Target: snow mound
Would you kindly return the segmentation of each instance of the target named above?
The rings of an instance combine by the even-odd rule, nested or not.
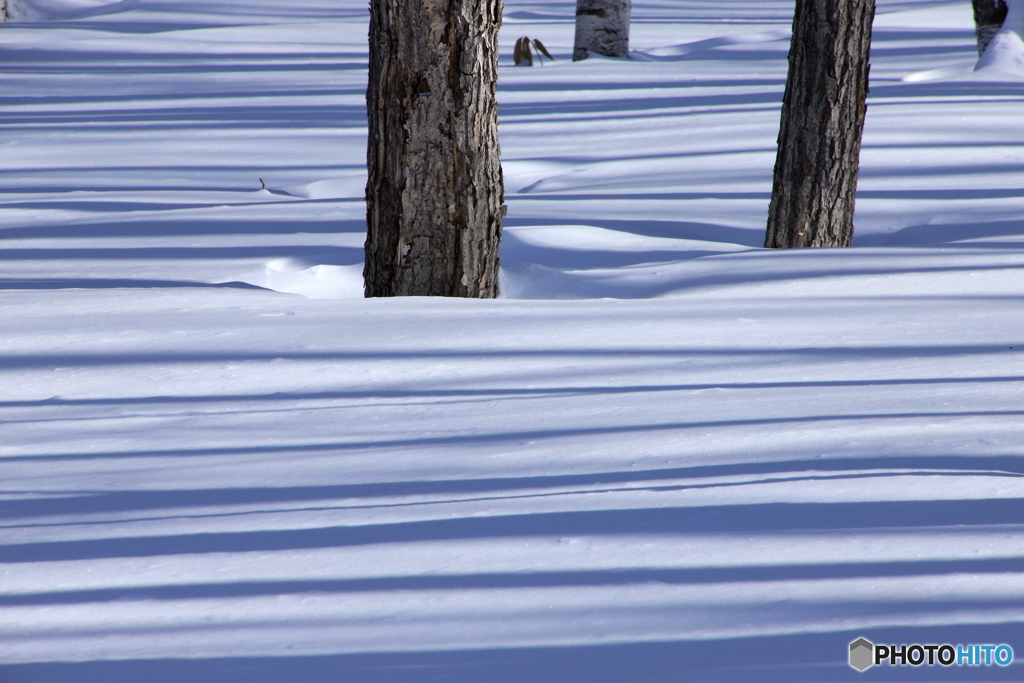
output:
[[[976,70],[981,75],[997,80],[1004,80],[1008,77],[1017,80],[1024,80],[1024,40],[1020,39],[1024,31],[1024,0],[1007,0],[1009,11],[1002,28],[997,34],[977,63]]]
[[[728,46],[788,40],[792,33],[786,29],[710,38],[697,41],[645,50],[631,50],[630,57],[635,60],[642,61],[673,61],[680,60],[697,52]]]
[[[983,56],[979,60],[975,70],[986,75],[1009,77],[1016,79],[1024,79],[1024,42],[1015,31],[1009,30],[998,33],[991,43]]]
[[[349,177],[321,180],[299,186],[287,188],[286,193],[292,196],[309,199],[363,198],[366,181],[366,174],[363,173]]]
[[[915,83],[946,80],[954,79],[969,75],[974,71],[974,66],[973,62],[965,62],[959,64],[941,67],[912,73],[902,79],[902,82],[909,83]]]
[[[300,295],[310,299],[346,299],[363,297],[362,264],[341,266],[316,264],[294,256],[270,261],[265,266],[243,274],[234,279],[238,281],[279,292]]]

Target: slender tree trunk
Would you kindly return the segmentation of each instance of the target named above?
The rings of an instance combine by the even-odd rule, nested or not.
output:
[[[591,52],[603,56],[619,58],[629,58],[629,36],[631,5],[631,0],[577,0],[573,61],[587,59]]]
[[[874,0],[797,0],[789,59],[789,71],[784,95],[773,188],[765,246],[778,248],[836,246],[849,246],[853,233],[853,219],[861,140],[866,112],[871,28],[875,6]]]
[[[502,0],[371,0],[369,83],[367,97],[369,123],[367,205],[368,233],[365,248],[364,284],[365,296],[452,296],[489,298],[497,295],[498,249],[504,208],[497,130],[497,40],[502,14]]]
[[[983,55],[988,46],[1005,21],[1009,9],[1003,0],[972,0],[974,16],[976,27],[976,37],[979,56]]]

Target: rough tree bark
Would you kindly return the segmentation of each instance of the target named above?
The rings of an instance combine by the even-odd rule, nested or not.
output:
[[[577,0],[573,61],[580,61],[588,58],[591,52],[603,56],[619,58],[629,58],[629,36],[631,5],[631,0]]]
[[[988,46],[1005,21],[1009,9],[1003,0],[972,0],[974,17],[976,26],[976,33],[977,47],[979,56],[983,55]]]
[[[497,105],[495,95],[498,56],[497,41],[502,14],[502,0],[371,0],[369,83],[367,93],[369,127],[367,203],[368,234],[365,246],[364,291],[366,296],[451,296],[489,298],[497,296],[498,250],[504,206],[497,129]]]
[[[853,233],[853,219],[861,140],[866,111],[871,33],[875,0],[797,0],[789,59],[789,69],[783,103],[777,155],[765,246],[777,248],[839,246],[849,246]]]

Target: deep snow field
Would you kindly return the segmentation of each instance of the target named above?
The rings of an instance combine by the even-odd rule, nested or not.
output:
[[[1024,680],[1024,77],[1010,59],[978,70],[969,1],[878,0],[854,249],[783,251],[762,250],[793,0],[634,0],[633,60],[570,62],[575,0],[506,0],[499,92],[507,204],[501,300],[361,299],[367,17],[363,0],[14,0],[17,20],[0,29],[0,683],[432,683],[608,683]],[[878,667],[859,674],[846,664],[848,643],[862,636],[876,643],[1010,643],[1019,655],[1010,667]],[[530,69],[511,66],[512,43],[522,34],[545,41],[557,61]]]

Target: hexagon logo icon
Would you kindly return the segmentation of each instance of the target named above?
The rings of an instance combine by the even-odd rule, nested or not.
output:
[[[862,672],[873,665],[874,654],[873,652],[874,648],[873,644],[864,638],[860,638],[850,644],[849,649],[849,665],[857,670]]]

